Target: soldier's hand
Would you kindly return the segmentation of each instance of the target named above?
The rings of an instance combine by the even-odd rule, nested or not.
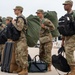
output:
[[[42,26],[40,27],[45,28],[45,25],[43,24],[40,25]]]
[[[62,41],[61,44],[61,46],[64,46],[64,41]]]
[[[15,24],[17,22],[14,20],[12,20],[12,24]]]

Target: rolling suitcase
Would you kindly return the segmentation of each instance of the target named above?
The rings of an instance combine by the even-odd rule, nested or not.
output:
[[[2,62],[1,71],[11,73],[17,69],[17,67],[16,63],[15,56],[14,43],[12,42],[6,42],[5,44],[5,48],[2,55]]]

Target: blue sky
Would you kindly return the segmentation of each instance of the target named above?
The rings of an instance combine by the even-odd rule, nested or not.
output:
[[[23,13],[26,17],[30,15],[31,14],[35,15],[35,13],[37,10],[38,9],[43,9],[45,11],[49,10],[52,11],[56,11],[58,15],[58,17],[59,17],[65,14],[66,13],[63,8],[63,7],[62,3],[66,0],[0,0],[0,16],[7,17],[7,16],[11,16],[15,18],[16,16],[14,14],[13,9],[16,8],[14,7],[18,5],[23,7],[24,8],[24,12]],[[73,1],[74,3],[73,10],[75,6],[75,0]]]

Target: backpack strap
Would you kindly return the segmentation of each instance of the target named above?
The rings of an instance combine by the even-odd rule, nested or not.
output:
[[[27,26],[27,24],[26,20],[23,16],[19,16],[18,18],[17,16],[16,23],[17,23],[19,18],[22,18],[24,22],[24,25]],[[26,31],[24,27],[23,30],[23,31],[26,35],[27,33],[27,28]]]
[[[16,22],[17,24],[18,19],[21,18],[23,19],[25,25],[26,23],[27,25],[26,20],[24,17],[20,16],[18,18],[17,16]]]

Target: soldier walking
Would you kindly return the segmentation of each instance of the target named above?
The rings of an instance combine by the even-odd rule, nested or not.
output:
[[[2,23],[2,17],[0,15],[0,31],[2,31],[6,26],[6,25]],[[5,44],[0,44],[0,58],[2,57],[2,51],[3,51],[5,46],[3,45]],[[0,64],[1,64],[1,60],[0,60]]]

